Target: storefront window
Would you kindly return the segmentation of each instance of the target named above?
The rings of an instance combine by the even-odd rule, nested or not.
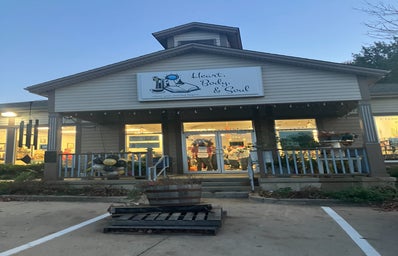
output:
[[[75,153],[75,149],[76,133],[76,127],[74,126],[63,126],[62,129],[62,152],[65,154],[71,154]]]
[[[382,151],[383,155],[384,155],[386,160],[398,160],[398,116],[374,116],[375,120],[379,138]]]
[[[39,127],[38,129],[38,133],[37,148],[34,147],[33,142],[33,136],[31,136],[31,146],[30,148],[26,147],[26,143],[25,138],[23,138],[24,140],[23,147],[18,147],[18,142],[17,140],[16,145],[15,164],[20,165],[28,164],[30,162],[27,162],[26,157],[30,157],[32,165],[33,164],[40,163],[44,162],[44,153],[47,148],[47,144],[48,128],[44,127]],[[19,134],[18,130],[16,134]],[[21,159],[25,159],[24,161]],[[16,139],[19,140],[20,138]]]
[[[315,119],[296,119],[292,120],[275,120],[275,126],[277,141],[278,148],[285,149],[311,148],[314,148],[317,144],[317,132]]]
[[[6,143],[6,129],[0,129],[0,164],[4,164],[5,160]]]
[[[155,156],[160,156],[163,154],[162,135],[161,124],[136,124],[132,125],[125,125],[126,139],[126,152],[146,152],[148,148],[152,148]]]
[[[18,147],[16,144],[15,164],[20,165],[26,164],[28,163],[22,160],[28,156],[29,156],[32,164],[40,163],[44,163],[44,154],[47,149],[48,131],[48,127],[39,127],[38,130],[37,148],[34,147],[33,142],[33,135],[31,141],[31,148],[26,147],[24,140],[23,147]],[[68,126],[66,127],[62,127],[62,149],[63,153],[67,152],[68,153],[75,153],[75,140],[76,130],[75,126]]]
[[[222,131],[229,130],[233,131],[240,130],[253,130],[252,122],[250,121],[224,121],[222,122],[188,122],[183,124],[183,126],[184,132],[211,131]]]

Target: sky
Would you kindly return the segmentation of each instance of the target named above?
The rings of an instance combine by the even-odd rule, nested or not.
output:
[[[151,33],[192,22],[201,22],[240,28],[243,49],[340,63],[352,60],[352,54],[360,52],[362,46],[369,46],[380,39],[368,37],[365,23],[373,18],[358,10],[366,5],[362,0],[195,0],[76,0],[0,0],[0,103],[20,102],[47,99],[31,93],[23,89],[29,86],[137,57],[164,49]],[[397,4],[398,0],[384,0],[384,2]],[[372,4],[380,0],[367,0]]]

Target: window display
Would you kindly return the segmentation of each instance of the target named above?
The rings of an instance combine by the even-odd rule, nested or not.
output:
[[[382,152],[386,160],[398,160],[398,116],[374,116],[375,120]]]
[[[0,164],[3,164],[5,161],[6,142],[6,129],[0,129]]]
[[[157,155],[161,156],[163,152],[162,137],[161,124],[136,124],[132,125],[125,125],[126,139],[126,152],[143,152],[147,151],[147,148],[152,148],[156,157]]]
[[[247,171],[248,167],[248,161],[250,150],[255,143],[255,139],[252,121],[230,121],[208,122],[187,122],[183,124],[186,150],[186,173],[196,172],[233,173],[237,173]]]
[[[315,119],[294,119],[292,120],[275,120],[275,127],[277,139],[277,144],[278,148],[283,149],[313,148],[317,146],[317,132]]]

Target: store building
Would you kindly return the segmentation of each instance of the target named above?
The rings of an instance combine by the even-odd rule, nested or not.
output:
[[[372,110],[376,124],[378,134],[381,148],[386,163],[391,164],[398,164],[398,84],[377,84],[369,89],[372,97]]]
[[[155,155],[169,155],[171,160],[170,173],[177,174],[202,173],[237,173],[247,171],[246,163],[239,162],[238,154],[248,154],[244,150],[256,144],[260,173],[265,171],[267,161],[265,152],[276,149],[292,134],[305,134],[318,141],[320,131],[357,134],[357,138],[348,146],[365,148],[367,154],[370,176],[385,176],[385,166],[372,113],[369,87],[386,75],[386,71],[315,60],[252,51],[243,49],[239,28],[194,22],[157,32],[152,34],[165,49],[159,51],[95,69],[28,87],[28,91],[48,98],[48,120],[39,124],[48,124],[46,147],[47,162],[56,164],[56,155],[64,151],[77,154],[92,152],[133,152],[153,148]],[[69,138],[62,130],[71,129]],[[14,120],[16,130],[19,122]]]
[[[12,164],[43,163],[45,151],[47,150],[48,130],[48,100],[40,100],[42,101],[21,102],[0,104],[0,164]],[[68,119],[64,118],[61,130],[62,138],[61,148],[66,148],[73,146],[76,140],[76,125]]]

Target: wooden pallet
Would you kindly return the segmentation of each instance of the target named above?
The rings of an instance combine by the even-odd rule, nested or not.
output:
[[[145,207],[113,207],[110,209],[111,215],[111,220],[109,221],[109,225],[104,228],[104,232],[141,232],[148,233],[171,232],[187,232],[194,233],[211,234],[215,235],[218,230],[222,225],[223,217],[225,214],[221,208],[214,208],[210,205],[188,205],[186,206],[165,206],[153,207],[149,206]]]

